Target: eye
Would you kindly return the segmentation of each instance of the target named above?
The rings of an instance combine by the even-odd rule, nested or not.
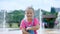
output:
[[[26,13],[29,14],[29,12]]]
[[[30,14],[32,14],[31,12]]]

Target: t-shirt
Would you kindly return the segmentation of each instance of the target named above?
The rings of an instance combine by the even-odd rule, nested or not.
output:
[[[29,27],[32,23],[33,22],[27,22],[29,21],[25,20],[22,20],[20,26],[21,30],[22,28],[26,28],[26,26],[25,21],[26,21],[27,25],[28,24]],[[33,25],[34,24],[33,26],[37,26],[35,25],[40,24],[37,18],[36,19],[35,17],[33,21],[34,21]],[[37,34],[37,32],[38,31],[34,30],[35,34]]]

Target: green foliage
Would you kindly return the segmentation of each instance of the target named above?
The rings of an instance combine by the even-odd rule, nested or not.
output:
[[[58,12],[56,12],[55,8],[53,7],[51,8],[51,12],[48,12],[49,11],[41,10],[42,11],[42,15],[44,15],[42,16],[43,18],[42,18],[42,22],[47,23],[48,26],[45,25],[45,28],[53,28],[54,27],[54,23],[56,19],[57,18]],[[44,16],[44,17],[43,16]]]
[[[50,18],[46,17],[48,18],[43,18],[43,20],[41,21],[49,23],[53,23],[57,17],[58,13],[59,12],[55,12],[55,11],[52,7],[52,11],[50,12],[44,11],[46,10],[40,10],[42,11],[42,15],[46,15],[45,16],[51,15],[55,15],[56,18]],[[54,11],[53,13],[51,12]],[[42,16],[42,17],[43,17],[44,16]]]
[[[17,23],[21,22],[22,18],[23,20],[24,15],[24,11],[22,10],[15,10],[6,14],[9,14],[5,17],[7,17],[7,22],[10,23],[14,23],[12,22]]]
[[[16,10],[12,11],[6,14],[6,22],[9,23],[9,27],[14,28],[18,28],[21,22],[21,21],[24,17],[24,15],[25,11],[21,10]]]

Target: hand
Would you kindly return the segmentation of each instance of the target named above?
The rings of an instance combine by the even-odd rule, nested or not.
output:
[[[31,34],[28,32],[24,33],[27,34]]]
[[[26,30],[31,30],[31,27],[27,27]]]
[[[31,34],[28,32],[23,32],[23,34]]]

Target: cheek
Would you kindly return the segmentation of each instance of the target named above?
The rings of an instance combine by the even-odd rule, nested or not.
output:
[[[26,15],[32,17],[34,15],[31,14]]]
[[[33,17],[35,15],[31,13],[26,13],[26,16],[29,17]]]
[[[35,14],[31,14],[32,18],[34,15]]]

